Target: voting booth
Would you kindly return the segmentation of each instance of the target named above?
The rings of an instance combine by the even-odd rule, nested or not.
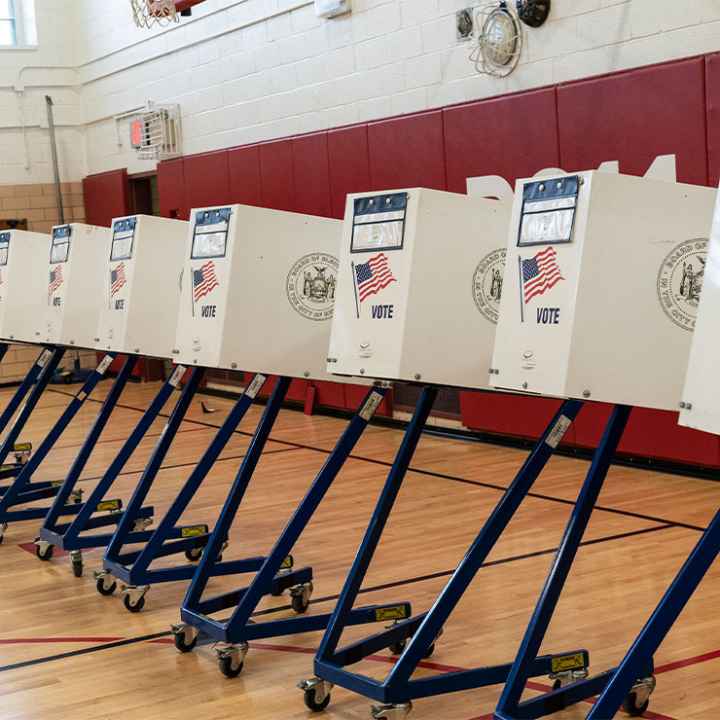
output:
[[[720,336],[718,332],[718,320],[720,316],[720,196],[719,194],[714,218],[702,291],[683,390],[679,423],[688,427],[720,435],[720,377],[717,360],[720,349]]]
[[[143,215],[114,219],[106,246],[106,264],[103,273],[104,302],[94,343],[96,348],[152,357],[172,358],[180,292],[179,287],[188,223],[183,221]]]
[[[328,353],[328,370],[334,374],[474,388],[487,388],[486,371],[490,362],[500,299],[503,293],[504,241],[510,213],[505,202],[417,188],[405,190],[348,195],[340,255],[338,294]]]
[[[496,387],[554,396],[578,398],[668,410],[678,409],[699,298],[705,275],[706,256],[715,192],[708,188],[593,171],[518,182],[511,222],[499,322],[490,377]]]
[[[181,298],[173,356],[177,361],[190,365],[227,369],[256,369],[264,373],[321,380],[331,379],[325,369],[330,322],[335,301],[338,267],[336,255],[341,223],[332,219],[240,205],[192,210],[190,222],[191,231],[185,246]]]
[[[569,519],[557,553],[497,707],[496,717],[505,720],[537,718],[600,694],[600,698],[587,717],[597,720],[615,716],[620,706],[636,717],[646,710],[656,683],[653,673],[653,650],[635,650],[636,660],[590,678],[584,673],[567,689],[561,687],[528,700],[522,698],[531,665],[539,651],[634,406],[677,411],[682,398],[683,384],[705,276],[715,191],[708,188],[593,171],[518,182],[510,227],[503,297],[490,378],[496,387],[570,398],[611,403],[613,407]],[[557,425],[563,433],[572,420]]]
[[[95,347],[95,338],[101,310],[105,303],[104,294],[105,289],[104,276],[101,270],[105,268],[106,256],[110,233],[110,229],[77,223],[53,227],[49,250],[49,266],[46,302],[46,310],[36,333],[36,339],[42,343],[59,344],[87,348]]]
[[[46,310],[48,286],[47,265],[50,239],[48,235],[18,230],[0,231],[0,337],[7,340],[26,342],[37,342],[36,329]]]

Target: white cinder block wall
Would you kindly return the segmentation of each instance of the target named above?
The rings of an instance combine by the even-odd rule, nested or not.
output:
[[[46,119],[45,95],[51,95],[55,104],[54,110],[60,160],[63,170],[63,181],[80,180],[85,173],[87,165],[84,153],[84,121],[81,97],[82,88],[78,82],[76,49],[80,35],[76,20],[76,3],[72,0],[36,0],[39,47],[32,49],[0,49],[0,166],[2,170],[0,185],[46,183],[53,179]]]
[[[180,102],[184,113],[185,154],[205,151],[472,100],[667,60],[720,50],[720,0],[553,0],[552,18],[541,30],[528,30],[522,62],[512,77],[502,80],[477,75],[468,58],[471,46],[455,40],[454,11],[474,3],[470,0],[353,0],[353,14],[332,20],[317,20],[311,0],[209,0],[194,10],[193,16],[168,30],[149,32],[135,29],[126,0],[38,0],[40,49],[31,62],[55,65],[57,70],[24,71],[28,86],[23,98],[12,89],[14,71],[30,58],[23,56],[12,70],[4,71],[1,145],[9,147],[12,173],[24,173],[19,116],[21,100],[26,108],[26,123],[38,118],[41,89],[31,84],[52,83],[53,94],[59,100],[67,179],[78,179],[84,175],[127,166],[132,173],[152,168],[135,160],[127,145],[127,119],[115,120],[148,100]],[[47,172],[46,150],[41,131],[33,129],[30,151],[34,173]],[[77,146],[77,152],[66,152],[70,143]]]

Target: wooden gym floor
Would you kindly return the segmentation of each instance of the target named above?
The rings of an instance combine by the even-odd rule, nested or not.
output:
[[[181,582],[152,587],[142,614],[128,614],[117,595],[106,599],[96,593],[92,572],[101,562],[101,550],[87,551],[85,577],[74,579],[66,556],[42,564],[24,544],[33,541],[38,522],[12,524],[0,549],[0,717],[4,720],[106,720],[132,715],[148,720],[213,720],[237,715],[247,720],[309,718],[295,683],[311,675],[312,654],[320,635],[298,635],[252,644],[242,676],[232,681],[219,674],[211,648],[180,656],[168,636],[169,624],[176,622],[185,587]],[[720,483],[615,466],[610,475],[544,648],[551,652],[587,646],[595,671],[610,667],[626,649],[720,503]],[[470,442],[424,437],[365,585],[364,602],[412,601],[415,609],[427,608],[526,456],[526,451]],[[588,463],[558,456],[553,460],[458,609],[423,674],[512,660]],[[234,529],[226,558],[266,552],[331,449],[346,421],[283,409]],[[396,430],[371,426],[295,550],[296,562],[315,567],[315,611],[331,611],[402,433]],[[659,720],[706,720],[720,717],[720,567],[717,563],[658,654],[658,685],[647,717]],[[229,400],[205,398],[217,412],[205,414],[197,398],[161,471],[150,499],[162,513],[230,408]],[[261,411],[252,409],[214,468],[184,521],[213,522]],[[84,474],[86,493],[114,455],[158,387],[152,384],[128,387]],[[491,717],[499,687],[416,702],[412,719],[477,720]],[[37,479],[63,479],[109,386],[101,386],[40,469]],[[22,438],[38,443],[61,412],[71,387],[48,390]],[[368,720],[370,702],[336,687],[326,720]],[[165,421],[161,419],[130,461],[111,495],[127,498]],[[389,655],[378,656],[355,667],[379,678],[388,670]],[[277,598],[263,604],[285,616],[287,599]],[[584,718],[588,705],[568,710],[557,718]],[[212,582],[212,589],[238,586],[228,578]],[[527,692],[542,689],[548,682],[540,678]],[[13,390],[2,390],[1,404]]]

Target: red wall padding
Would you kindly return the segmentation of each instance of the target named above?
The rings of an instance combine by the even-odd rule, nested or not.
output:
[[[260,159],[259,148],[255,145],[230,150],[228,154],[230,193],[230,202],[255,206],[262,206],[262,201],[260,179]]]
[[[158,185],[160,212],[164,217],[188,220],[189,210],[185,203],[185,189],[184,160],[180,158],[159,163],[158,168]]]
[[[89,176],[83,180],[83,189],[87,223],[92,225],[109,227],[115,217],[123,217],[129,213],[129,188],[127,171],[123,169]]]
[[[707,131],[708,153],[708,166],[709,184],[714,187],[720,182],[720,54],[713,54],[706,57],[705,61],[706,79]]]
[[[592,168],[607,160],[619,160],[621,172],[642,175],[657,155],[677,154],[679,180],[698,184],[717,183],[720,168],[720,53],[501,97],[236,149],[159,164],[160,203],[164,216],[176,211],[187,214],[186,203],[202,197],[204,204],[239,202],[342,218],[346,193],[419,186],[465,192],[467,176],[499,174],[510,182],[556,165],[569,171]],[[635,409],[621,448],[626,453],[720,467],[720,440],[677,426],[675,414]],[[554,400],[498,394],[462,392],[461,415],[467,427],[510,435],[536,437],[559,404]],[[597,443],[609,407],[590,402],[564,439],[574,445],[592,447]],[[317,399],[320,404],[355,409],[366,390],[317,382]],[[306,385],[294,383],[293,394],[299,399]],[[192,186],[203,176],[203,188]],[[227,177],[221,168],[227,157]],[[391,413],[391,402],[382,411]]]
[[[422,187],[445,190],[447,186],[445,163],[445,153],[442,111],[432,111],[368,124],[368,149],[371,189],[376,190]]]
[[[446,109],[444,113],[444,132],[447,161],[448,191],[466,193],[466,178],[487,175],[500,175],[513,185],[516,179],[532,176],[541,169],[559,166],[559,155],[555,89],[551,88],[471,103]]]
[[[294,209],[298,212],[328,217],[332,216],[328,155],[327,133],[323,132],[292,139],[293,178],[295,193],[295,202]]]
[[[292,142],[288,140],[280,140],[259,145],[261,191],[261,198],[263,207],[289,211],[294,211],[296,206],[293,172],[293,163]]]
[[[677,154],[679,181],[697,184],[707,184],[707,163],[704,59],[697,58],[561,85],[557,91],[561,167],[569,171],[589,169],[606,160],[620,160],[620,172],[642,176],[656,156],[667,154]]]
[[[216,205],[222,205],[230,203],[231,199],[228,156],[228,151],[221,151],[211,153],[191,156],[184,158],[185,198],[185,206],[188,210]]]
[[[368,132],[366,124],[332,131],[328,132],[328,158],[332,216],[338,218],[344,217],[347,194],[372,190],[368,149]]]

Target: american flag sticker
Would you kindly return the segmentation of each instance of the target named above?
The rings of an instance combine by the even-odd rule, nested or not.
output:
[[[62,265],[58,265],[51,269],[49,273],[49,278],[48,295],[50,296],[60,288],[63,283]]]
[[[192,270],[193,290],[193,298],[194,302],[198,302],[203,297],[207,295],[216,288],[220,286],[215,271],[215,265],[213,261],[208,261],[198,269]]]
[[[387,256],[383,253],[379,253],[364,263],[353,264],[353,275],[356,291],[356,299],[361,304],[369,297],[378,293],[397,280],[392,273]],[[359,318],[359,307],[357,307],[358,313]]]
[[[110,271],[110,291],[111,297],[114,297],[127,282],[126,278],[124,261],[122,262]]]
[[[557,261],[557,254],[553,246],[540,251],[533,257],[529,259],[519,258],[521,289],[521,308],[534,298],[547,292],[564,279]]]

